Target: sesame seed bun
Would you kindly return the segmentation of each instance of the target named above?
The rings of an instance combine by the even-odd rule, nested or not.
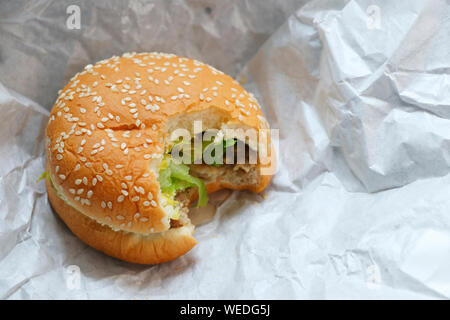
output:
[[[204,129],[219,128],[268,129],[268,125],[255,98],[244,90],[235,80],[210,66],[194,60],[173,55],[157,53],[131,53],[101,61],[94,65],[88,65],[61,90],[50,115],[46,131],[47,166],[51,179],[47,186],[50,201],[55,211],[78,237],[91,246],[112,256],[128,261],[139,263],[159,263],[173,259],[189,251],[196,243],[192,236],[193,228],[188,219],[178,228],[171,227],[171,219],[161,201],[161,193],[158,178],[159,166],[164,154],[168,136],[175,128],[184,128],[192,132],[193,120],[202,120]],[[218,176],[205,181],[208,192],[226,188],[259,192],[269,184],[271,176],[259,174],[264,166],[258,163],[253,170],[252,180],[228,179]]]
[[[48,192],[48,196],[54,210],[77,237],[90,246],[106,254],[129,262],[143,264],[154,264],[166,262],[174,259],[186,253],[194,247],[197,243],[192,236],[194,229],[193,225],[189,224],[179,228],[170,229],[165,232],[145,235],[123,231],[114,231],[108,226],[100,224],[69,205],[59,197],[47,179],[46,184]]]

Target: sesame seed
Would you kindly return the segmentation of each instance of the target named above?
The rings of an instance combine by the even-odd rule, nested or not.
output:
[[[122,217],[124,216],[118,215],[115,217],[119,220],[123,220],[126,218]]]
[[[103,200],[101,203],[101,207],[104,208],[106,208],[106,204]]]
[[[112,203],[110,200],[107,204],[108,208],[111,209],[112,209]]]
[[[133,180],[132,179],[132,176],[125,176],[124,178],[129,181]]]
[[[139,196],[135,196],[131,199],[134,203],[135,202],[139,201],[140,197]]]
[[[87,197],[90,198],[92,197],[93,193],[92,189],[91,191],[90,189],[87,193]]]
[[[120,203],[124,201],[124,197],[125,196],[121,195],[117,198],[117,202],[118,202]]]
[[[75,185],[80,185],[82,181],[81,179],[76,179],[75,181]]]

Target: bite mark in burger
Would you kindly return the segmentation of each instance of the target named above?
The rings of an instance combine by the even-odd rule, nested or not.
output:
[[[217,69],[198,61],[170,54],[154,53],[128,53],[120,57],[116,56],[85,67],[60,91],[50,116],[46,131],[46,148],[47,160],[46,171],[41,178],[45,178],[50,202],[55,211],[72,231],[76,235],[87,244],[111,256],[134,263],[153,264],[172,260],[188,252],[197,243],[193,236],[194,228],[189,219],[189,207],[197,200],[197,207],[206,205],[209,193],[225,188],[261,192],[269,183],[272,175],[262,174],[264,168],[273,164],[262,161],[238,163],[223,162],[227,150],[246,148],[248,155],[253,150],[252,142],[224,135],[225,131],[232,129],[254,130],[258,132],[269,128],[257,101],[234,80]],[[219,159],[212,162],[196,159],[195,137],[201,137],[213,131],[212,139],[201,143],[200,154],[211,153]],[[172,140],[171,136],[177,128],[191,133],[192,140]],[[180,162],[174,155],[182,146],[184,155],[192,152],[191,162]],[[194,131],[192,123],[200,120],[204,130],[199,133]],[[272,149],[269,157],[275,159]]]

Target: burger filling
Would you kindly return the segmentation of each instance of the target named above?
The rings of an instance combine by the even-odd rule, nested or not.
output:
[[[196,153],[194,147],[194,138],[190,142],[180,141],[180,140],[169,143],[168,147],[161,162],[158,181],[159,181],[162,194],[163,206],[166,206],[166,211],[172,212],[171,219],[171,226],[175,227],[183,225],[183,220],[187,219],[187,207],[193,195],[197,192],[198,196],[197,207],[204,207],[208,202],[208,196],[206,191],[205,184],[212,183],[220,179],[235,186],[239,185],[256,184],[258,181],[258,174],[255,166],[248,163],[250,152],[252,152],[248,145],[234,138],[229,139],[225,139],[221,134],[214,136],[208,141],[202,140],[200,153]],[[237,150],[240,143],[244,147],[246,157],[244,163],[235,164],[237,157]],[[231,164],[227,164],[226,157],[228,148],[234,148],[233,154],[234,158]],[[184,164],[179,155],[183,156],[183,152],[189,152],[190,156]],[[206,164],[205,157],[206,153],[210,155],[216,160]],[[195,161],[200,154],[201,161]],[[178,158],[174,155],[178,153]],[[204,132],[200,135],[204,136]]]

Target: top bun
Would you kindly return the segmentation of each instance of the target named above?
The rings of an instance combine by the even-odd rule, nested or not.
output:
[[[163,155],[167,136],[174,128],[192,126],[186,122],[201,118],[206,128],[225,124],[230,127],[262,129],[268,127],[256,99],[230,77],[210,66],[198,61],[170,54],[154,53],[128,53],[120,57],[116,56],[85,67],[83,71],[74,76],[60,92],[51,113],[46,132],[47,159],[52,181],[58,196],[71,206],[88,217],[113,229],[142,234],[161,232],[170,229],[170,218],[160,205],[161,201],[157,169]],[[261,191],[271,179],[262,179],[257,186],[250,187],[255,191]]]

